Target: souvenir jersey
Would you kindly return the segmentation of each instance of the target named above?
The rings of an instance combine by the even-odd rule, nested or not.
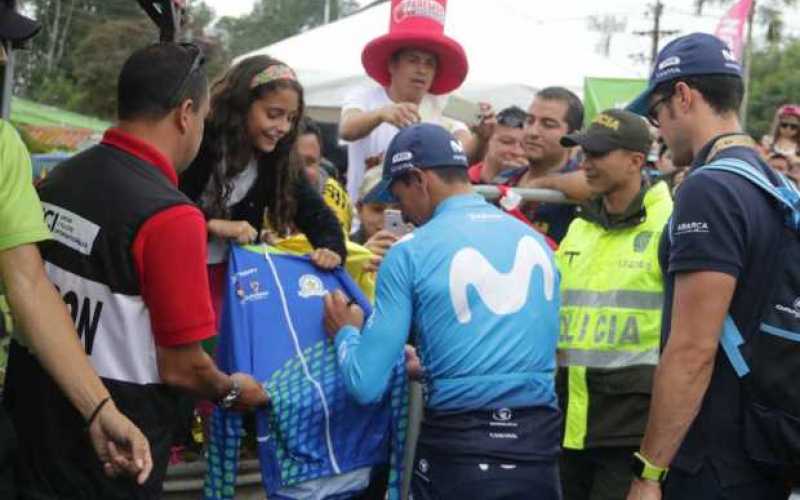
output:
[[[374,405],[360,405],[348,394],[338,367],[335,348],[327,338],[323,326],[323,296],[339,289],[354,300],[369,314],[371,308],[364,296],[342,268],[329,272],[318,270],[308,258],[283,254],[266,246],[246,248],[231,246],[218,350],[218,366],[229,373],[240,371],[251,374],[264,385],[270,397],[270,407],[255,412],[258,451],[263,483],[269,498],[297,498],[282,492],[301,490],[303,485],[326,477],[332,482],[343,477],[353,477],[355,471],[364,471],[367,483],[370,466],[390,463],[390,499],[398,498],[405,436],[407,392],[403,358],[398,358],[392,378],[392,391]],[[233,499],[240,440],[243,435],[241,414],[216,408],[212,417],[209,450],[209,468],[205,489],[205,499]],[[335,496],[359,492],[339,489]],[[363,481],[349,481],[354,485],[366,486]]]

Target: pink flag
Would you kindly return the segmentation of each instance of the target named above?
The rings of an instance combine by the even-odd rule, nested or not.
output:
[[[736,59],[741,61],[744,43],[744,29],[753,0],[741,0],[732,7],[720,21],[716,30],[715,35],[728,45]]]

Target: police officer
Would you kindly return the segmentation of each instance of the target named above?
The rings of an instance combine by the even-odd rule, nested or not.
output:
[[[653,372],[658,360],[663,281],[658,262],[658,240],[672,210],[672,200],[668,186],[663,181],[651,185],[642,172],[652,142],[645,120],[630,112],[612,109],[597,115],[586,132],[567,135],[560,142],[566,147],[580,146],[585,158],[583,166],[587,181],[596,196],[580,208],[557,252],[557,260],[562,279],[561,335],[559,341],[557,387],[566,422],[561,463],[562,486],[566,500],[617,500],[623,498],[631,483],[630,456],[637,450],[644,432],[649,406]]]
[[[775,181],[775,177],[759,155],[752,140],[742,133],[738,112],[744,91],[739,62],[722,41],[708,34],[691,34],[672,41],[658,54],[647,90],[631,104],[630,110],[648,117],[659,130],[677,165],[692,165],[692,170],[678,191],[668,237],[661,238],[660,261],[665,274],[664,315],[662,322],[663,351],[654,381],[651,409],[645,436],[632,464],[638,479],[634,481],[628,499],[657,499],[662,498],[686,500],[713,499],[761,500],[786,499],[787,493],[773,470],[758,465],[748,457],[743,438],[742,384],[719,344],[726,316],[730,315],[745,341],[756,334],[760,320],[760,303],[768,287],[783,222],[777,207],[758,187],[736,174],[702,168],[716,159],[739,159]]]
[[[385,156],[382,180],[368,198],[399,203],[405,217],[418,227],[390,249],[378,272],[375,311],[364,326],[362,311],[341,295],[326,296],[326,329],[335,340],[350,393],[364,404],[376,401],[384,396],[391,369],[402,356],[410,334],[420,352],[426,411],[421,430],[412,479],[412,492],[415,499],[512,498],[560,499],[556,458],[559,448],[560,415],[554,391],[555,352],[558,326],[559,278],[553,256],[542,237],[525,224],[505,214],[472,192],[467,174],[467,159],[460,142],[438,125],[420,124],[401,130],[392,141]]]

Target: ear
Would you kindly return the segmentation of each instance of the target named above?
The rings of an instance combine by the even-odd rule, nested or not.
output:
[[[692,106],[695,102],[695,97],[694,92],[685,82],[678,82],[675,86],[675,93],[677,97],[676,102],[676,106],[680,109],[682,113],[686,113]]]
[[[185,99],[175,111],[174,113],[176,126],[182,134],[186,133],[190,127],[192,115],[194,114],[194,101],[191,99]]]

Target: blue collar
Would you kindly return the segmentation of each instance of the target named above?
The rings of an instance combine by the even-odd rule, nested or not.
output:
[[[444,213],[474,207],[480,207],[487,204],[484,198],[480,195],[473,193],[468,194],[456,195],[447,198],[438,204],[434,211],[432,219]]]

